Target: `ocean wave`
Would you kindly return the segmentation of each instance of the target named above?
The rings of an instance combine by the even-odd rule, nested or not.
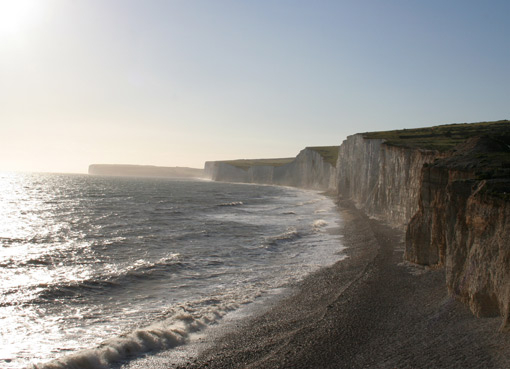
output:
[[[303,236],[295,227],[289,227],[286,232],[283,233],[275,236],[269,237],[266,240],[266,248],[270,249],[281,244],[282,243],[290,242],[300,238]]]
[[[24,238],[18,238],[4,237],[0,237],[0,245],[3,247],[8,247],[13,244],[22,243],[26,241]]]
[[[179,260],[179,254],[172,254],[167,257],[161,259],[155,262],[149,262],[144,260],[140,260],[130,267],[113,273],[108,276],[91,278],[72,282],[68,281],[52,284],[40,284],[34,287],[40,290],[36,297],[32,302],[42,303],[46,301],[51,302],[55,299],[61,299],[81,297],[86,294],[101,292],[123,286],[124,285],[133,282],[133,279],[148,279],[159,278],[163,274],[167,274],[186,267],[186,263]]]
[[[54,300],[70,298],[76,298],[81,297],[86,294],[97,292],[100,292],[117,287],[119,284],[112,280],[88,279],[90,280],[84,280],[77,282],[70,282],[50,285],[46,284],[39,284],[37,287],[41,290],[34,299],[29,302],[34,303],[54,302]]]
[[[170,324],[163,322],[142,329],[138,329],[125,335],[105,341],[97,348],[82,351],[45,364],[34,365],[38,369],[59,369],[63,368],[74,369],[105,369],[110,367],[113,363],[128,359],[144,353],[159,351],[172,348],[186,343],[190,333],[197,331],[205,326],[201,319],[196,319],[190,314],[183,312],[181,315],[176,317]]]
[[[44,257],[40,258],[36,258],[30,259],[25,262],[25,265],[31,265],[38,266],[36,265],[45,266],[53,265],[54,263],[53,258],[49,257],[45,255]]]
[[[233,202],[223,203],[216,205],[221,207],[232,206],[240,206],[245,204],[241,201],[235,201]]]
[[[0,268],[13,268],[17,267],[18,263],[14,259],[10,258],[2,261],[0,261]]]
[[[187,264],[179,260],[180,254],[176,253],[160,259],[156,262],[148,262],[144,260],[141,260],[130,268],[129,268],[125,274],[128,277],[134,277],[138,278],[151,277],[157,274],[166,273],[173,271],[177,269],[185,268]]]
[[[292,211],[285,211],[287,212],[283,212],[282,215],[296,215],[296,212]]]
[[[322,228],[328,225],[328,222],[322,219],[320,219],[313,222],[312,229],[316,232],[317,232]]]
[[[34,365],[35,369],[108,369],[115,363],[135,358],[149,352],[153,353],[186,344],[190,339],[191,334],[199,331],[223,318],[229,312],[238,308],[243,304],[253,301],[254,297],[242,296],[228,293],[214,298],[209,297],[176,307],[167,312],[167,318],[145,327],[137,329],[114,338],[108,339],[95,348],[85,350],[45,363]]]
[[[49,255],[43,255],[38,258],[32,258],[27,260],[10,258],[2,261],[0,261],[0,267],[7,269],[14,269],[28,267],[47,267],[55,264],[54,258]]]
[[[157,183],[87,177],[87,182],[78,177],[69,189],[87,191],[69,197],[81,205],[57,207],[51,217],[40,216],[38,222],[27,223],[28,230],[0,240],[3,287],[0,306],[7,307],[0,311],[4,330],[15,338],[4,345],[13,360],[6,365],[18,369],[29,361],[40,363],[39,368],[107,368],[147,353],[174,347],[194,339],[193,333],[221,319],[227,312],[296,280],[315,268],[334,259],[329,250],[336,247],[318,223],[314,234],[313,220],[321,218],[333,224],[329,213],[314,215],[314,210],[329,207],[309,200],[318,197],[314,193],[273,187],[260,188],[217,183],[195,184],[161,182]],[[87,196],[100,190],[97,200]],[[53,187],[48,187],[48,199],[53,197]],[[131,201],[125,201],[126,194],[133,194]],[[168,255],[179,251],[182,255]]]
[[[313,199],[301,202],[299,202],[295,205],[300,206],[312,205],[322,201],[322,199],[318,198],[317,199]]]

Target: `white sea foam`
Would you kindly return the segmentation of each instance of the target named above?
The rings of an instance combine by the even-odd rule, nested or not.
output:
[[[222,203],[217,206],[239,206],[245,204],[241,201],[233,201],[235,202]]]
[[[39,369],[58,369],[62,368],[97,369],[109,368],[111,364],[136,355],[151,351],[157,351],[174,347],[185,343],[190,333],[198,330],[203,326],[202,322],[188,314],[182,314],[179,321],[167,326],[163,323],[156,324],[143,329],[139,329],[124,336],[106,341],[98,348],[89,350],[85,350],[69,356],[45,364],[35,365]]]
[[[104,341],[99,347],[78,352],[47,363],[35,365],[35,369],[105,369],[110,368],[112,364],[149,352],[153,353],[182,345],[188,342],[190,335],[216,322],[229,312],[236,309],[241,305],[253,301],[247,295],[241,296],[237,293],[231,291],[224,295],[213,298],[214,304],[211,303],[211,297],[173,308],[167,313],[170,317],[146,327],[138,329],[115,338]]]
[[[315,220],[312,227],[315,232],[319,231],[322,228],[328,225],[328,222],[322,219],[318,219],[320,220]]]
[[[11,188],[35,188],[27,204],[25,197],[19,199],[29,214],[41,214],[36,222],[29,218],[1,240],[0,261],[4,266],[0,271],[0,317],[3,333],[0,337],[0,368],[19,369],[38,361],[40,368],[110,368],[115,361],[123,361],[184,344],[193,338],[192,334],[216,322],[229,312],[303,278],[307,274],[340,258],[338,239],[323,229],[336,223],[337,216],[332,201],[311,191],[207,182],[181,182],[58,176],[46,176],[47,186],[29,182]],[[16,221],[26,218],[14,212],[12,216]],[[55,199],[55,189],[66,189]],[[55,236],[45,237],[49,228]],[[73,204],[60,208],[60,203]]]
[[[267,237],[266,243],[267,247],[272,247],[276,246],[281,243],[291,241],[299,238],[301,235],[298,230],[294,227],[289,227],[286,231],[282,233],[275,236]]]

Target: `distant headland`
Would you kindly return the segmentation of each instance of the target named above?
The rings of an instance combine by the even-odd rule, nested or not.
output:
[[[186,167],[168,167],[145,165],[108,164],[91,164],[88,169],[88,174],[92,175],[109,176],[145,177],[183,178],[194,178],[203,177],[203,169],[190,168]]]

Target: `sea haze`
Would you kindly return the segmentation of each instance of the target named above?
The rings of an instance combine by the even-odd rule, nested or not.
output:
[[[53,367],[106,367],[112,363],[186,344],[190,334],[217,322],[225,314],[303,278],[306,274],[342,258],[340,236],[332,231],[340,222],[333,200],[316,192],[279,187],[220,183],[208,181],[103,177],[77,175],[0,173],[0,320],[0,368],[46,367],[50,361]]]

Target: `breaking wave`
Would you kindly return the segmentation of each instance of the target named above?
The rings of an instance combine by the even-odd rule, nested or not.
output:
[[[196,332],[223,316],[227,311],[219,311],[213,312],[210,317],[203,317],[199,318],[190,313],[183,311],[172,318],[144,328],[139,329],[119,337],[105,341],[97,349],[85,350],[69,356],[58,359],[49,363],[34,366],[39,369],[58,369],[62,368],[77,369],[107,369],[114,363],[148,352],[155,352],[175,347],[186,343],[191,333]]]
[[[181,269],[186,268],[187,264],[179,260],[179,254],[173,254],[154,262],[149,262],[144,260],[140,260],[127,268],[104,276],[98,276],[86,279],[74,281],[64,281],[53,283],[41,283],[36,285],[21,287],[25,289],[33,289],[37,291],[36,296],[29,301],[33,303],[36,302],[40,303],[49,302],[60,299],[72,299],[95,293],[106,293],[111,290],[132,283],[137,280],[160,278],[171,273]],[[23,302],[15,298],[6,300],[5,296],[17,293],[20,288],[12,288],[4,291],[4,297],[0,302],[0,306],[5,306],[18,305]]]
[[[283,243],[289,242],[293,241],[302,237],[302,234],[294,227],[289,227],[286,232],[283,233],[275,236],[269,237],[267,238],[266,243],[266,248],[270,248],[275,247]]]
[[[10,206],[10,226],[0,239],[0,319],[2,323],[0,368],[19,369],[37,364],[36,368],[110,368],[134,358],[142,360],[145,354],[173,348],[194,339],[194,334],[219,321],[227,313],[290,285],[317,268],[337,260],[338,243],[324,228],[336,220],[332,201],[312,192],[269,186],[253,186],[208,182],[105,178],[59,175],[33,175],[19,180],[11,186],[17,202],[0,202],[4,209]],[[31,189],[29,196],[17,189]]]
[[[322,219],[320,219],[315,221],[314,220],[312,227],[315,232],[319,231],[322,228],[328,225],[328,222]]]
[[[244,295],[230,291],[224,294],[199,300],[176,307],[165,313],[166,318],[148,326],[140,328],[105,341],[95,348],[85,350],[45,363],[35,365],[35,369],[108,369],[111,365],[149,352],[154,353],[179,346],[187,343],[191,335],[222,319],[226,314],[252,301],[254,297],[249,298],[248,294]]]
[[[235,201],[233,202],[223,203],[216,205],[221,207],[232,206],[240,206],[245,204],[241,201]]]

